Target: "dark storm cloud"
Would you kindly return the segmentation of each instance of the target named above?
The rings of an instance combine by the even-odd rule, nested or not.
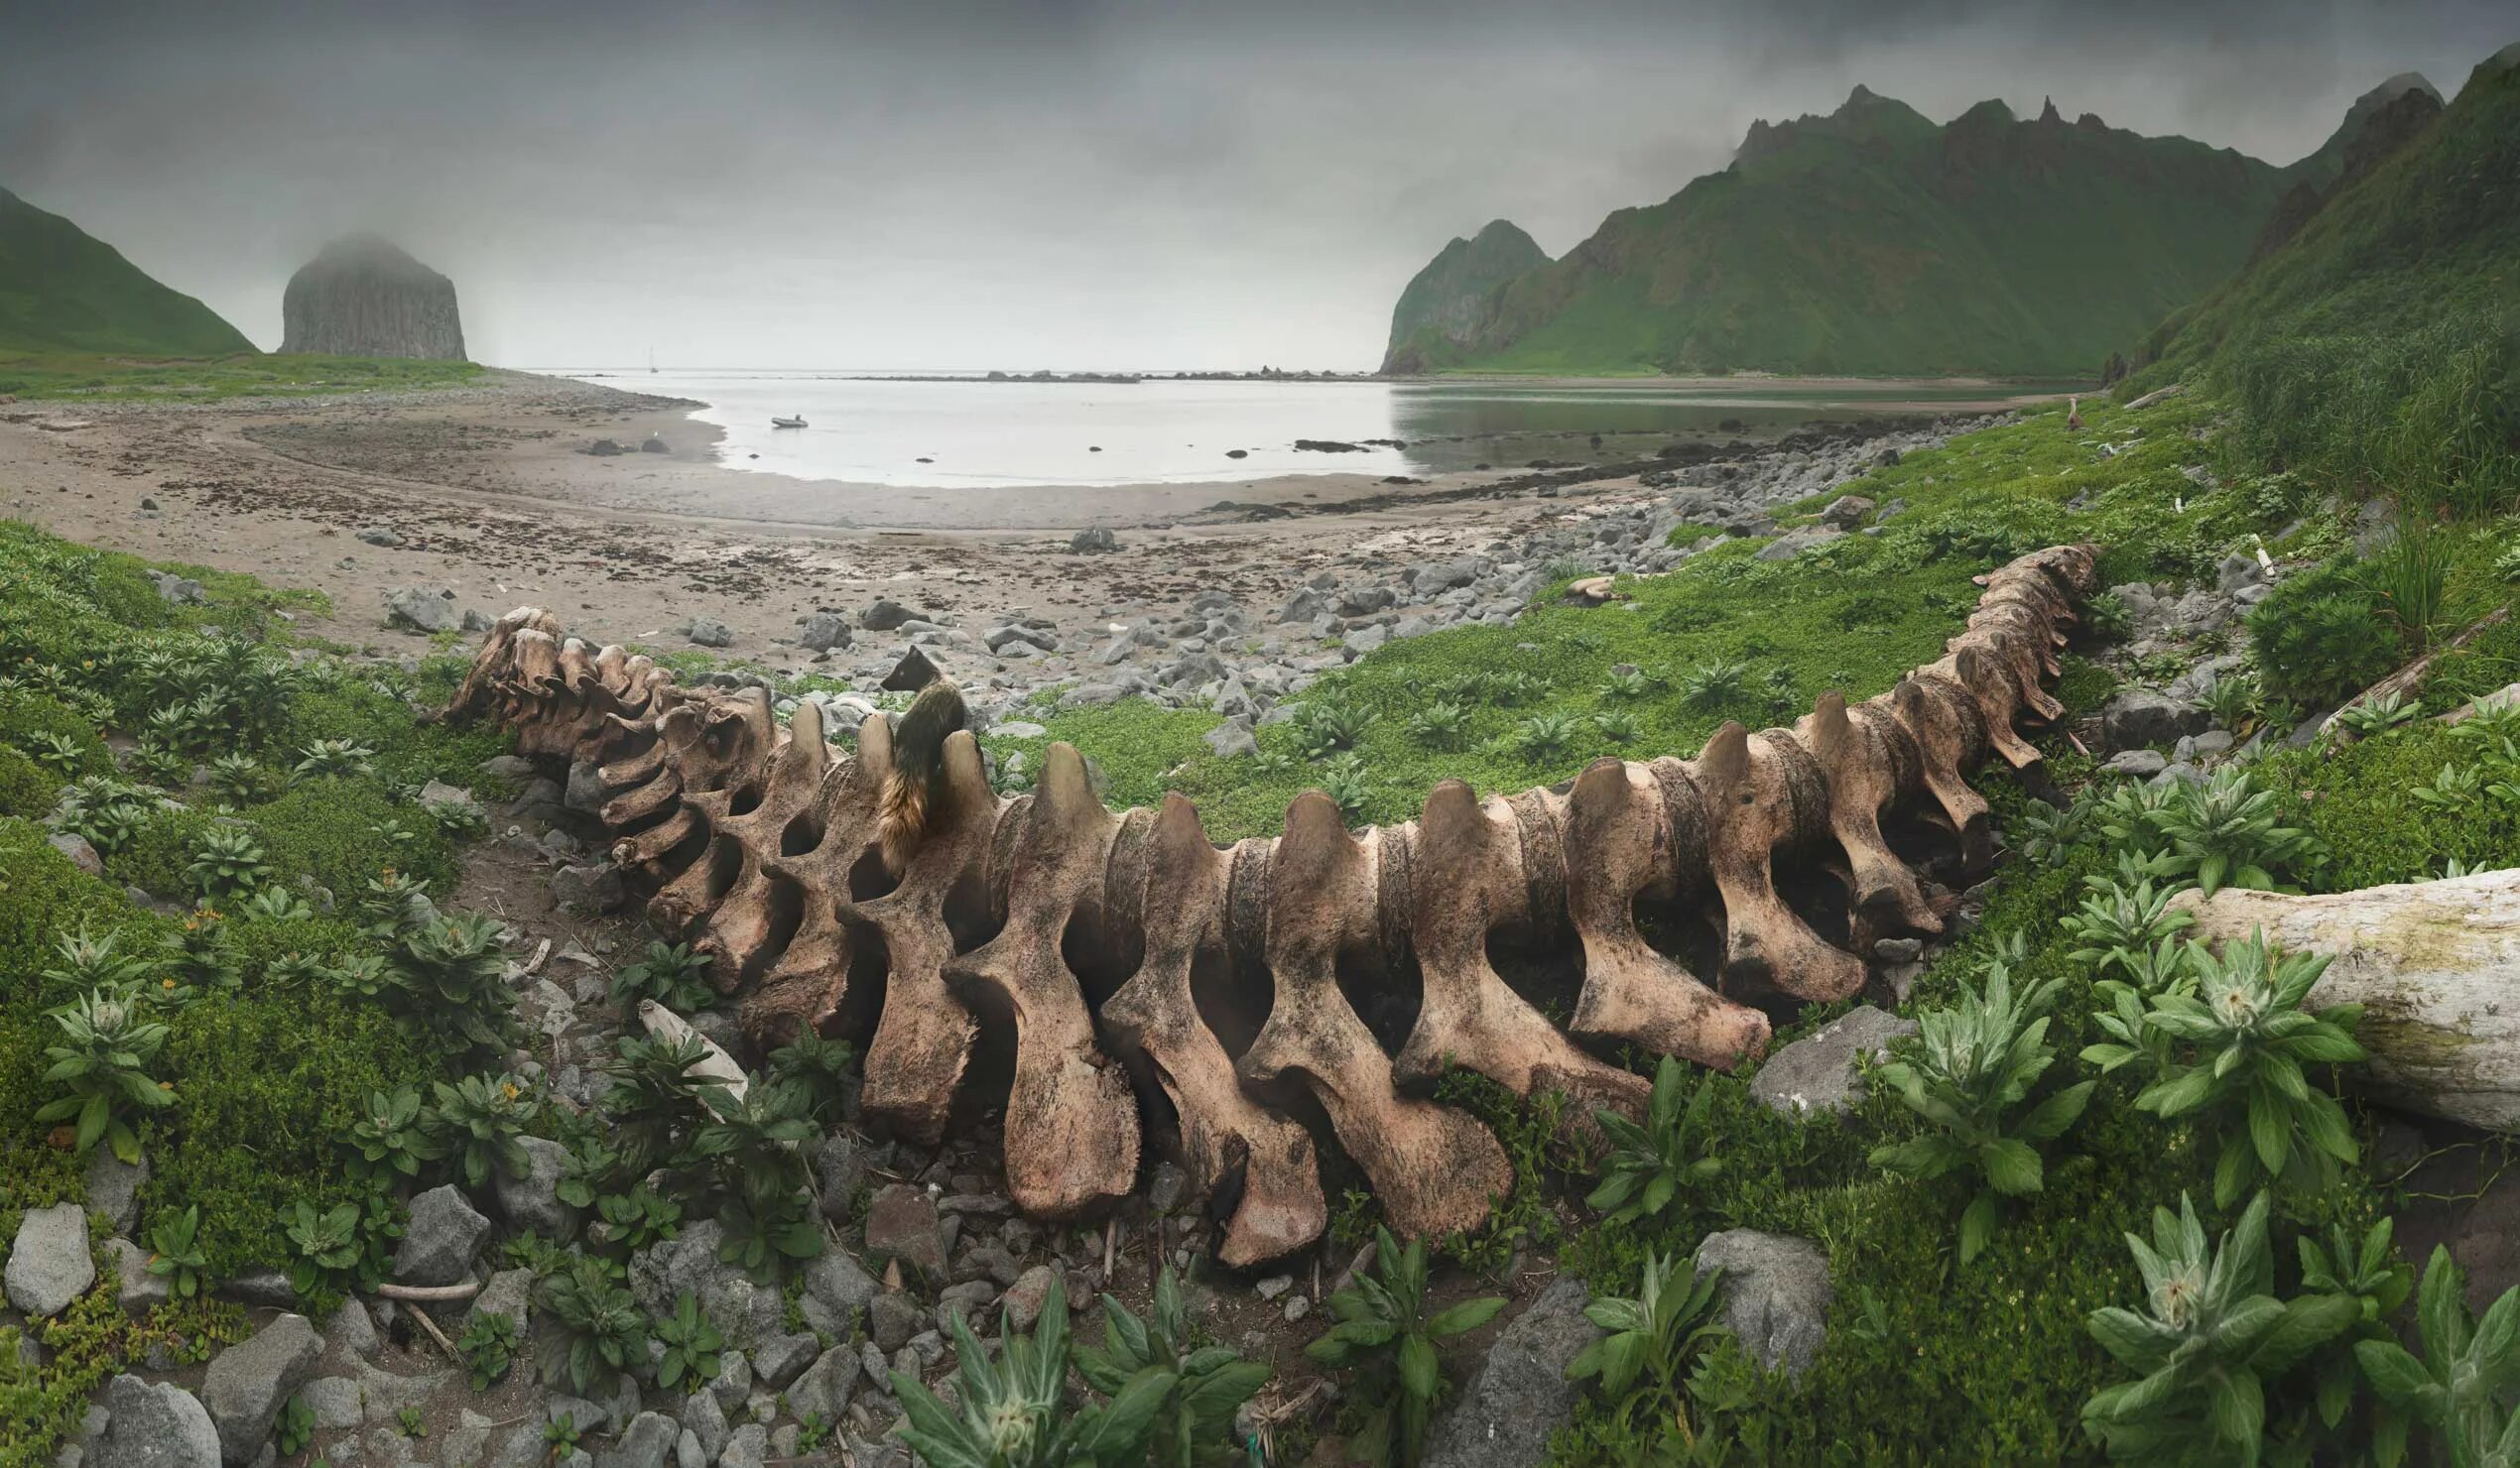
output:
[[[1562,252],[1617,206],[1658,200],[1725,160],[1750,119],[1830,110],[1858,80],[1942,119],[1988,95],[2200,138],[2283,163],[2317,146],[2353,96],[2393,71],[2420,69],[2451,91],[2477,60],[2520,34],[2507,6],[2448,0],[2380,5],[1798,0],[1769,4],[942,3],[914,6],[565,3],[36,5],[0,0],[0,184],[70,217],[272,345],[285,277],[329,235],[376,228],[457,280],[475,352],[521,365],[665,359],[688,364],[905,366],[1370,365],[1400,284],[1448,238],[1504,214]]]

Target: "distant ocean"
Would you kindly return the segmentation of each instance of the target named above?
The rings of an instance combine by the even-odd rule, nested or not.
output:
[[[1752,433],[1888,412],[1925,411],[2068,385],[1955,383],[1845,384],[1770,379],[1704,382],[1584,383],[1181,380],[1150,378],[1127,384],[885,380],[866,374],[801,371],[687,371],[626,369],[555,369],[559,375],[702,402],[693,416],[725,429],[720,454],[727,465],[806,478],[894,485],[986,487],[1242,482],[1288,474],[1343,472],[1416,475],[1644,452],[1679,434],[1713,431],[1735,419]],[[1406,446],[1371,445],[1350,453],[1297,449],[1299,438],[1352,443],[1395,438]],[[804,429],[773,428],[773,416],[807,419]]]

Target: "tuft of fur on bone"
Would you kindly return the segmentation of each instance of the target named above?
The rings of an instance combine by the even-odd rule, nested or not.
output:
[[[2018,769],[2039,759],[2015,723],[2063,712],[2044,686],[2094,574],[2091,547],[2039,550],[1977,579],[1986,591],[1943,658],[1860,703],[1829,692],[1790,730],[1722,726],[1694,758],[1594,762],[1566,787],[1484,798],[1457,781],[1437,785],[1417,820],[1352,833],[1318,792],[1292,802],[1279,835],[1215,847],[1188,800],[1114,813],[1102,807],[1073,749],[1052,745],[1033,794],[995,794],[959,710],[932,687],[899,730],[869,718],[851,756],[831,748],[814,702],[780,729],[764,690],[685,690],[645,659],[564,638],[550,612],[520,608],[496,624],[446,714],[513,727],[524,754],[590,764],[608,796],[599,814],[661,932],[696,943],[757,1045],[871,1021],[862,1099],[868,1121],[927,1143],[943,1136],[983,1029],[1012,1040],[1014,1076],[1005,1104],[1006,1171],[1018,1206],[1048,1219],[1089,1216],[1133,1189],[1150,1136],[1186,1165],[1217,1228],[1220,1259],[1252,1266],[1305,1247],[1327,1222],[1309,1114],[1370,1179],[1394,1225],[1414,1235],[1475,1228],[1513,1179],[1501,1147],[1471,1116],[1426,1097],[1447,1066],[1467,1067],[1521,1093],[1560,1088],[1586,1107],[1641,1108],[1645,1083],[1599,1057],[1618,1045],[1728,1067],[1765,1052],[1771,1007],[1844,999],[1865,981],[1863,954],[1884,934],[1940,931],[1952,901],[1890,838],[1939,835],[1934,871],[1954,885],[1980,875],[1993,855],[1987,808],[1965,777],[1991,751]],[[1567,956],[1581,983],[1563,1031],[1513,986],[1491,956],[1501,941]],[[1702,923],[1704,959],[1645,933]]]

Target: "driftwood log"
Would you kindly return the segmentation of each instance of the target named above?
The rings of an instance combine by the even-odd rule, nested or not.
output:
[[[1482,797],[1457,780],[1437,785],[1417,821],[1353,832],[1319,792],[1291,802],[1280,835],[1215,846],[1186,799],[1113,814],[1099,803],[1077,751],[1053,744],[1031,794],[999,796],[967,731],[946,740],[945,785],[915,854],[890,871],[875,844],[877,796],[893,761],[887,721],[866,720],[851,756],[826,743],[820,706],[807,701],[781,729],[765,692],[683,689],[646,658],[563,638],[551,613],[525,608],[500,619],[446,712],[512,727],[524,754],[591,764],[609,797],[599,814],[658,930],[698,944],[757,1044],[866,1024],[863,1102],[868,1122],[927,1143],[943,1134],[982,1040],[1013,1051],[1003,1135],[1010,1193],[1028,1214],[1066,1220],[1103,1209],[1137,1185],[1144,1110],[1155,1117],[1221,1228],[1219,1259],[1251,1265],[1304,1247],[1325,1226],[1315,1128],[1324,1129],[1365,1173],[1396,1229],[1423,1235],[1474,1228],[1512,1181],[1503,1149],[1472,1116],[1426,1098],[1444,1068],[1463,1065],[1522,1093],[1559,1087],[1589,1107],[1641,1108],[1646,1082],[1598,1056],[1622,1045],[1723,1067],[1764,1052],[1774,1011],[1852,995],[1879,936],[1941,930],[1955,886],[1982,873],[1992,851],[1986,806],[1964,777],[1990,749],[2018,768],[2039,760],[2014,725],[2063,711],[2044,687],[2093,575],[2092,549],[2062,546],[1980,576],[1985,593],[1945,657],[1862,703],[1831,692],[1790,730],[1723,725],[1694,759],[1598,760],[1566,787]],[[1544,1015],[1535,993],[1571,1017],[1563,1030]]]
[[[2520,870],[2502,870],[2451,879],[2303,897],[2223,889],[2208,901],[2192,889],[2173,902],[2198,918],[2189,937],[2217,943],[2261,931],[2276,948],[2330,955],[2331,963],[2307,999],[2312,1008],[2350,1002],[2365,1006],[2358,1037],[2371,1056],[2367,1065],[2346,1067],[2347,1080],[2394,1106],[2493,1130],[2520,1131]]]

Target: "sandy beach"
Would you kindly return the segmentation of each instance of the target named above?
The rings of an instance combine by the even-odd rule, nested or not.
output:
[[[1466,552],[1500,538],[1594,513],[1642,494],[1633,473],[1492,471],[1395,487],[1359,473],[1287,476],[1250,483],[1037,489],[915,489],[782,480],[718,463],[715,428],[688,417],[692,405],[561,379],[494,371],[478,386],[422,393],[218,404],[24,402],[0,406],[0,512],[77,540],[318,590],[331,597],[333,617],[310,629],[348,643],[419,646],[382,628],[383,595],[398,586],[441,585],[491,616],[524,602],[550,606],[588,639],[674,645],[666,630],[693,614],[720,618],[737,633],[728,653],[775,667],[802,666],[812,655],[773,643],[818,607],[852,612],[884,594],[972,626],[1030,613],[1088,637],[1118,616],[1165,615],[1203,590],[1223,589],[1248,605],[1272,605],[1321,567],[1359,556],[1411,560]],[[1113,553],[1071,553],[1070,535],[1092,524],[1114,529],[1121,547]],[[635,447],[653,434],[669,449],[601,457],[584,451],[598,437]],[[355,537],[377,527],[402,543],[380,548]]]

